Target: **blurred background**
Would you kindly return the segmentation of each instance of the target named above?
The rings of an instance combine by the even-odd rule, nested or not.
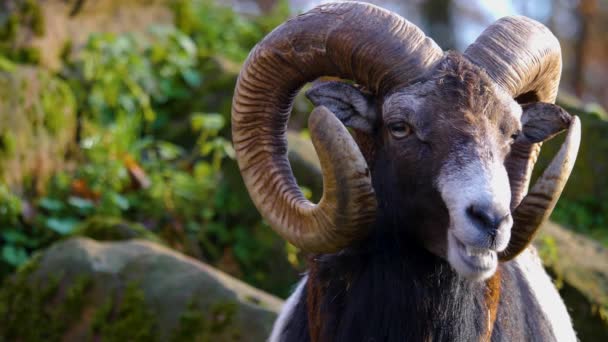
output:
[[[0,341],[106,340],[263,341],[279,308],[305,268],[305,256],[278,237],[264,223],[250,201],[239,174],[230,140],[230,109],[233,89],[241,65],[251,48],[278,24],[322,1],[290,0],[0,0]],[[535,18],[549,27],[561,41],[564,63],[558,103],[583,121],[583,141],[574,173],[550,220],[536,240],[537,248],[568,306],[582,341],[608,341],[608,116],[604,110],[608,105],[608,0],[471,1],[457,0],[369,1],[392,10],[418,25],[444,49],[464,50],[490,23],[505,15],[520,14]],[[303,191],[312,200],[318,199],[322,188],[316,156],[309,141],[305,123],[312,106],[301,96],[297,97],[288,135],[292,165]],[[537,169],[541,171],[560,142],[558,137],[545,145]]]

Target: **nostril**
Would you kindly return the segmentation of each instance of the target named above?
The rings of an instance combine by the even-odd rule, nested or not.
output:
[[[492,235],[496,233],[502,222],[508,218],[508,214],[506,215],[499,212],[490,205],[480,204],[473,204],[468,207],[466,211],[470,219],[480,228],[487,231]]]

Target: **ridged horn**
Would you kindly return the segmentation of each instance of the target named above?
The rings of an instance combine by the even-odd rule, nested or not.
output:
[[[566,138],[560,149],[540,178],[512,214],[514,223],[510,241],[508,247],[498,255],[500,261],[507,261],[514,258],[527,248],[533,239],[540,226],[549,216],[553,210],[574,166],[580,144],[581,132],[580,121],[577,116],[573,116],[571,120]]]
[[[465,51],[465,55],[474,63],[483,67],[491,78],[502,88],[515,98],[528,95],[537,101],[553,103],[557,94],[561,73],[561,51],[559,42],[549,29],[537,21],[521,16],[511,16],[500,19],[486,29]]]
[[[422,75],[443,56],[441,49],[415,26],[397,15],[372,5],[355,2],[345,2],[320,6],[283,24],[272,32],[252,50],[242,69],[237,82],[232,109],[232,131],[237,160],[246,186],[256,207],[272,228],[289,242],[308,252],[325,253],[338,251],[365,235],[370,224],[375,218],[376,203],[369,172],[358,148],[341,123],[326,109],[318,108],[310,118],[311,134],[321,162],[324,182],[323,196],[318,204],[310,203],[299,190],[287,158],[286,129],[294,96],[304,84],[322,76],[333,76],[353,80],[380,96],[399,85],[407,85]]]

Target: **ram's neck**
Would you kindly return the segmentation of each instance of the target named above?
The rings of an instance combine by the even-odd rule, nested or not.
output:
[[[371,239],[359,248],[335,255],[318,257],[311,262],[307,291],[308,321],[312,332],[320,336],[312,336],[312,340],[345,341],[366,340],[398,341],[409,340],[415,341],[432,340],[444,341],[485,340],[490,335],[498,303],[500,284],[499,274],[487,282],[471,282],[460,277],[442,260],[416,246],[385,236]]]

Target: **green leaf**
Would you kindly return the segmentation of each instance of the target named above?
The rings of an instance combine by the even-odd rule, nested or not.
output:
[[[235,159],[235,151],[231,143],[230,142],[226,142],[224,145],[224,151],[225,155],[229,157],[231,159]]]
[[[211,177],[213,171],[210,164],[209,163],[204,161],[200,161],[195,164],[193,172],[194,177],[198,179],[203,179]]]
[[[76,219],[67,217],[69,218],[48,218],[45,223],[48,228],[62,235],[66,235],[72,232],[78,222]]]
[[[10,229],[3,231],[1,234],[2,238],[7,242],[14,244],[23,244],[27,243],[29,239],[26,235],[19,231],[15,229]]]
[[[194,43],[187,35],[179,33],[179,31],[173,31],[179,34],[176,34],[176,38],[180,45],[186,53],[187,55],[194,56],[196,53],[196,46]]]
[[[207,131],[216,132],[224,127],[225,121],[221,114],[213,113],[208,114],[202,113],[193,113],[191,121],[192,128],[196,131]]]
[[[119,208],[124,211],[124,210],[128,210],[130,206],[129,202],[127,198],[115,192],[110,194],[110,199],[112,202],[114,204]]]
[[[12,62],[1,55],[0,56],[0,71],[12,72],[16,67],[16,65]]]
[[[2,249],[2,259],[11,265],[17,267],[24,263],[28,258],[27,251],[23,247],[19,247],[11,245],[5,245]]]
[[[201,145],[200,150],[201,155],[206,156],[210,154],[213,150],[214,146],[211,142],[208,142]]]
[[[47,210],[51,212],[56,212],[61,210],[64,208],[64,204],[60,201],[55,199],[44,197],[38,202],[38,205],[42,208]]]
[[[171,160],[175,159],[179,157],[184,153],[184,149],[177,145],[167,142],[159,142],[157,145],[159,154],[162,160]]]
[[[74,196],[70,196],[68,199],[68,203],[72,206],[79,210],[83,212],[89,212],[93,209],[95,205],[94,204],[91,200],[78,197]]]
[[[312,197],[312,192],[310,188],[304,186],[300,186],[300,190],[301,190],[305,198],[310,200]]]
[[[194,87],[199,87],[201,84],[201,78],[199,74],[196,70],[190,69],[188,69],[182,72],[182,76],[184,80],[189,86]]]

